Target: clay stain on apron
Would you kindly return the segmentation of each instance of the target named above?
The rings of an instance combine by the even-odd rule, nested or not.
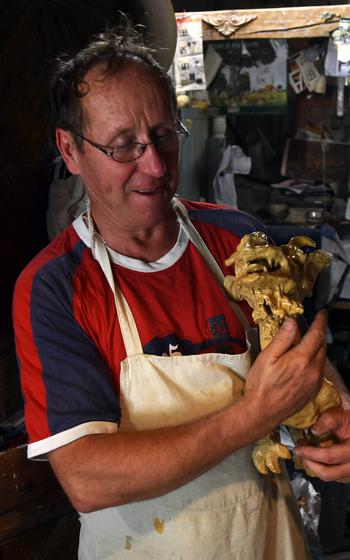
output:
[[[125,539],[125,543],[124,548],[127,550],[131,550],[132,544],[132,540],[133,540],[131,536],[126,536]]]
[[[156,531],[160,534],[162,534],[164,530],[165,526],[164,521],[160,520],[157,516],[154,520],[154,527]]]

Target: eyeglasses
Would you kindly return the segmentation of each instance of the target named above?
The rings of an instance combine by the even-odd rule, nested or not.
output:
[[[160,155],[165,155],[179,150],[180,146],[183,142],[190,134],[188,130],[178,118],[176,121],[176,131],[163,135],[148,143],[132,142],[114,148],[104,146],[94,142],[72,129],[69,131],[117,162],[122,163],[127,163],[135,160],[141,157],[144,153],[148,146],[153,145]]]

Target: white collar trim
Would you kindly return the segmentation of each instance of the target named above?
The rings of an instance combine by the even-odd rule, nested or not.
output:
[[[156,261],[148,263],[141,260],[125,256],[106,246],[111,262],[132,270],[142,272],[153,272],[163,270],[168,268],[177,262],[181,257],[187,248],[189,239],[180,222],[179,233],[175,244],[168,253]],[[91,241],[88,229],[83,219],[83,213],[73,221],[73,226],[80,239],[89,247],[91,247]]]

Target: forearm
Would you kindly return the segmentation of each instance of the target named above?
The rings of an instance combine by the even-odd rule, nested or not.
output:
[[[268,347],[258,356],[250,370],[246,381],[244,396],[225,409],[192,423],[175,427],[140,432],[85,436],[76,441],[50,453],[50,461],[57,476],[76,509],[83,511],[90,511],[154,497],[171,491],[204,473],[235,451],[262,438],[286,418],[302,408],[315,394],[321,374],[324,370],[324,316],[320,313],[298,346],[293,345],[297,329],[295,320],[286,321]]]
[[[243,397],[227,409],[190,424],[176,427],[138,432],[120,432],[112,434],[89,435],[50,453],[50,462],[59,480],[76,509],[85,512],[151,498],[171,491],[197,477],[217,464],[234,451],[255,441],[267,433],[270,427],[257,420],[251,413]]]

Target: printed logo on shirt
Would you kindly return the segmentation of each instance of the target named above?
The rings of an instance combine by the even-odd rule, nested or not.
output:
[[[208,319],[206,323],[206,330],[207,338],[201,342],[195,343],[188,339],[182,339],[174,332],[162,337],[155,337],[145,345],[143,349],[145,353],[162,356],[183,355],[191,355],[212,352],[235,354],[243,352],[246,348],[245,341],[240,338],[231,336],[225,318],[222,314]]]
[[[217,340],[222,339],[223,337],[227,339],[229,335],[229,329],[224,315],[219,315],[208,319],[207,322],[207,329],[210,334]]]
[[[173,346],[172,344],[169,344],[169,348],[168,353],[164,353],[161,355],[166,356],[180,356],[182,355],[181,352],[178,351],[178,345]]]

